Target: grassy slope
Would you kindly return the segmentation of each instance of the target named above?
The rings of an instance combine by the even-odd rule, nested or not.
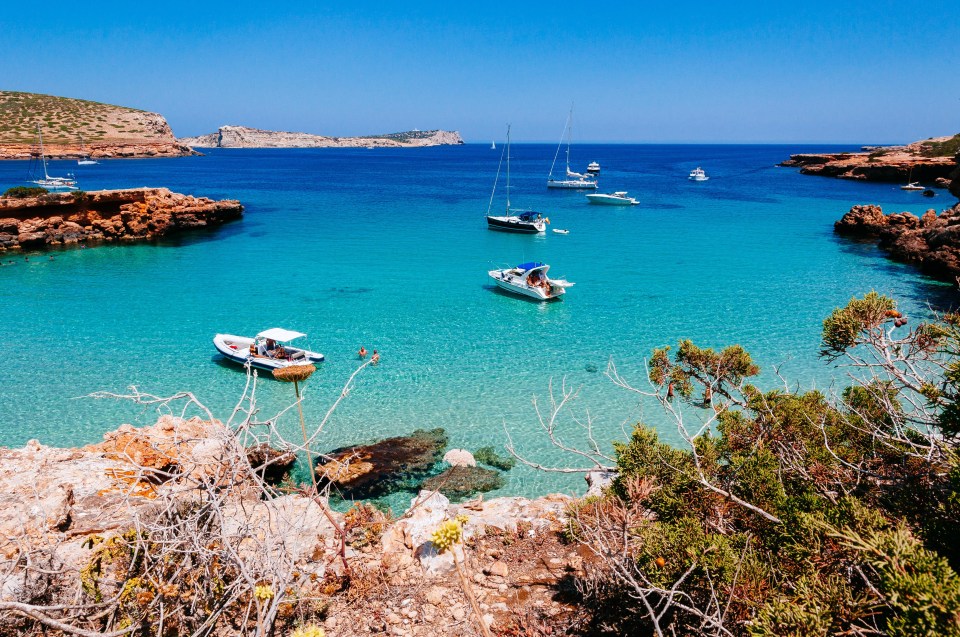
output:
[[[32,93],[0,91],[0,143],[36,143],[36,122],[41,122],[45,143],[78,144],[81,134],[85,142],[128,142],[134,140],[168,141],[149,127],[144,126],[146,111],[83,100]]]

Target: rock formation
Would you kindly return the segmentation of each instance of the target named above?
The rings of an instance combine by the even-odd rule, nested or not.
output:
[[[24,198],[0,197],[0,251],[27,249],[40,249],[81,243],[107,241],[147,241],[188,230],[217,226],[242,216],[243,206],[236,200],[217,201],[175,193],[165,188],[142,188],[125,190],[108,190],[92,192],[52,193]]]
[[[955,282],[960,274],[960,204],[943,211],[938,215],[932,208],[919,217],[909,212],[884,215],[879,205],[854,205],[834,226],[835,233],[865,239],[876,239],[880,248],[884,250],[894,259],[916,265],[925,274],[941,280]]]
[[[120,158],[173,157],[196,154],[191,148],[177,141],[164,117],[158,113],[82,100],[48,95],[7,91],[0,92],[0,159],[28,159],[39,156],[37,129],[38,121],[42,127],[45,154],[49,158],[79,158],[89,154],[93,159]]]
[[[219,128],[217,132],[195,137],[179,138],[179,142],[184,145],[203,148],[304,148],[337,147],[419,147],[443,145],[456,145],[464,143],[458,132],[451,132],[438,130],[426,131],[413,131],[381,135],[358,137],[333,137],[295,132],[270,131],[240,126],[227,125]]]
[[[955,155],[960,144],[960,135],[919,141],[905,146],[869,148],[866,152],[823,154],[795,154],[779,165],[789,167],[800,167],[801,174],[817,175],[869,181],[905,183],[909,180],[933,184],[943,188],[944,182],[938,180],[947,178],[959,163]]]

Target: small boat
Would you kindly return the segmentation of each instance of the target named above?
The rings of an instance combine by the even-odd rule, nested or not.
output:
[[[81,147],[83,154],[81,158],[77,162],[78,165],[95,165],[99,163],[92,159],[89,153],[86,149],[82,136],[80,136]]]
[[[495,140],[491,142],[491,149],[495,150],[496,149]]]
[[[912,182],[905,185],[901,186],[901,190],[916,191],[922,191],[926,188],[922,186],[917,182]]]
[[[76,181],[71,173],[66,177],[52,177],[48,174],[47,163],[43,146],[42,133],[39,121],[37,124],[40,158],[44,176],[29,182],[49,190],[77,190]]]
[[[639,205],[639,200],[627,196],[627,191],[618,191],[611,194],[592,193],[585,195],[591,204],[620,206]]]
[[[708,180],[709,178],[705,173],[701,167],[698,167],[689,173],[688,179],[691,180],[700,182]]]
[[[569,234],[569,230],[563,229],[553,229],[553,233],[565,235]]]
[[[318,363],[324,360],[323,354],[288,345],[292,341],[306,336],[305,334],[281,328],[272,328],[257,334],[254,338],[225,334],[216,334],[213,340],[215,348],[225,357],[233,362],[270,371],[296,365]]]
[[[553,161],[547,181],[547,188],[580,190],[589,189],[597,189],[596,173],[585,175],[570,170],[570,148],[572,133],[572,106],[567,122]],[[555,179],[553,174],[560,150],[563,146],[566,139],[566,163],[565,178]]]
[[[547,275],[550,266],[541,262],[530,262],[521,264],[513,268],[492,270],[487,273],[495,282],[498,287],[509,292],[542,301],[558,298],[563,295],[568,287],[572,287],[574,283],[559,279],[550,279]]]
[[[589,164],[588,163],[587,172],[593,174],[599,174],[601,170],[599,162],[594,161]]]
[[[506,207],[503,215],[492,215],[491,210],[500,173],[499,164],[486,216],[488,229],[527,234],[536,234],[545,232],[545,226],[549,223],[549,219],[544,217],[541,213],[531,210],[511,210],[510,195],[510,128],[508,124],[507,135],[507,144],[500,159],[502,165],[504,153],[506,157]]]

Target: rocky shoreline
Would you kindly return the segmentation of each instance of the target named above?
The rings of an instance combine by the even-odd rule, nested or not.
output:
[[[905,146],[889,147],[878,147],[855,153],[795,154],[779,165],[786,167],[799,167],[802,174],[868,181],[899,183],[914,181],[933,187],[947,188],[951,174],[960,162],[960,154],[955,148],[958,137],[948,137],[919,141]]]
[[[240,218],[244,207],[236,200],[215,200],[176,193],[164,188],[139,188],[123,190],[107,190],[91,192],[51,193],[24,198],[0,197],[0,251],[43,249],[87,243],[148,241],[190,230],[215,227]]]
[[[176,545],[218,561],[219,598],[239,573],[257,584],[254,596],[266,603],[284,591],[285,602],[271,616],[280,628],[304,621],[304,616],[337,634],[480,635],[479,623],[506,631],[535,614],[540,624],[560,626],[583,620],[585,613],[569,582],[583,573],[593,556],[562,540],[566,512],[575,499],[557,494],[532,500],[510,497],[453,504],[439,492],[420,491],[408,510],[392,520],[364,504],[344,514],[329,510],[325,500],[298,489],[278,490],[258,482],[271,462],[290,463],[287,454],[264,454],[259,447],[244,448],[235,432],[215,421],[162,416],[154,426],[140,428],[124,425],[97,444],[75,449],[49,448],[34,440],[21,449],[0,449],[0,630],[24,630],[39,623],[56,629],[57,603],[89,611],[70,611],[72,623],[95,631],[107,626],[100,610],[107,600],[120,600],[111,625],[124,625],[121,617],[164,617],[164,598],[170,605],[165,620],[173,631],[189,626],[192,617],[174,613],[205,590],[203,560],[179,567],[168,582],[148,579],[135,572],[150,565],[150,552]],[[438,526],[455,519],[464,539],[449,551],[437,550],[433,543]],[[245,634],[243,618],[225,617],[215,634]],[[172,554],[153,562],[153,576],[164,573]],[[214,522],[195,526],[188,523],[195,509]],[[249,596],[236,599],[240,608],[252,602]],[[339,531],[346,533],[346,548],[340,541]],[[146,557],[131,558],[141,549]]]
[[[44,153],[48,159],[78,159],[88,156],[96,160],[105,159],[133,159],[181,157],[202,154],[177,141],[160,142],[136,141],[128,143],[116,142],[81,144],[44,144]],[[37,145],[32,144],[0,143],[0,160],[27,160],[38,157]]]
[[[378,148],[421,147],[444,145],[460,145],[465,143],[458,132],[437,130],[425,131],[411,131],[390,134],[358,137],[335,137],[297,132],[271,131],[241,126],[227,125],[219,128],[216,132],[201,136],[180,138],[178,142],[192,147],[211,148],[357,148],[374,147]]]

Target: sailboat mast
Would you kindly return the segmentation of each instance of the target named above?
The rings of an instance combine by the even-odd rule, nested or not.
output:
[[[47,164],[46,160],[43,146],[41,125],[37,121],[39,144],[45,180],[50,178],[47,172]]]
[[[566,168],[568,174],[570,171],[570,147],[572,135],[572,120],[573,104],[571,107],[568,118],[568,133],[567,138],[566,161]]]
[[[510,149],[511,143],[510,130],[510,126],[508,123],[507,136],[507,146],[506,150],[507,158],[507,169],[506,192],[506,210],[509,215],[510,207]]]

